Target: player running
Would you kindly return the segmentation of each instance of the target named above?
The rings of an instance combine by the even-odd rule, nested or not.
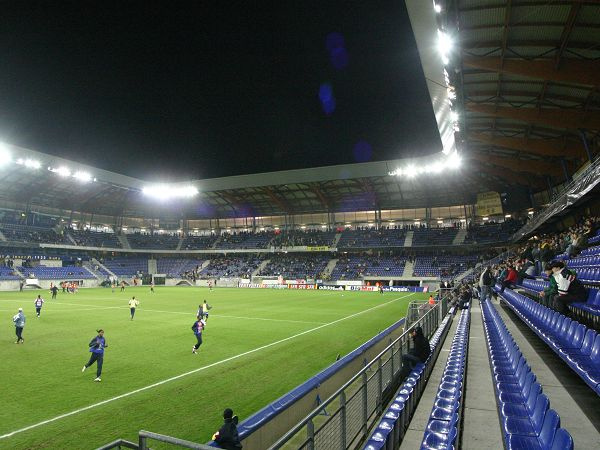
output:
[[[150,292],[154,294],[155,293],[154,288],[155,285],[153,281],[150,284]]]
[[[130,310],[131,318],[132,321],[134,318],[135,312],[137,307],[139,306],[140,302],[133,296],[131,300],[128,302]]]
[[[108,346],[104,337],[104,330],[102,329],[97,330],[98,335],[91,340],[89,344],[89,351],[92,353],[89,360],[87,364],[84,365],[81,371],[83,372],[95,362],[97,363],[97,367],[96,378],[93,380],[96,382],[101,382],[101,376],[103,361],[104,349],[108,347]]]
[[[198,350],[202,343],[202,332],[204,328],[204,323],[202,319],[198,318],[194,323],[192,327],[192,329],[197,340],[197,343],[193,346],[192,351],[193,354],[196,354]]]
[[[42,296],[40,295],[38,295],[36,299],[35,298],[34,303],[36,311],[36,317],[40,317],[42,307],[44,303],[44,299],[40,297]]]
[[[56,299],[57,297],[58,289],[59,288],[55,285],[50,288],[50,291],[52,295],[51,299]]]

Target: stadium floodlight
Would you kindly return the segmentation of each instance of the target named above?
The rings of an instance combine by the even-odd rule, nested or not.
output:
[[[511,214],[507,214],[506,213],[505,218],[511,218]]]
[[[437,3],[434,3],[434,9],[436,13],[441,13],[442,9],[441,5]]]
[[[462,162],[460,157],[457,152],[453,152],[447,159],[447,163],[449,168],[453,169],[457,169],[460,167]]]
[[[413,165],[408,165],[404,171],[405,175],[409,178],[414,178],[417,174],[417,168]]]
[[[39,161],[27,158],[27,159],[20,158],[15,162],[19,165],[22,165],[28,168],[34,169],[38,169],[41,167],[41,163]]]
[[[50,171],[55,173],[62,177],[70,177],[71,175],[71,170],[64,166],[62,166],[58,168],[49,168]]]
[[[451,37],[447,34],[441,30],[438,30],[438,41],[437,45],[438,51],[442,59],[443,65],[448,65],[449,61],[449,55],[453,47],[453,43]]]
[[[459,116],[457,112],[455,111],[451,111],[450,114],[450,118],[452,121],[453,122],[457,122],[459,120]]]
[[[11,160],[11,155],[6,146],[4,143],[0,143],[0,166],[2,166],[8,164]]]
[[[483,217],[482,220],[484,221],[488,221],[489,219],[489,217]]]
[[[198,194],[198,189],[193,186],[172,186],[165,184],[158,184],[156,185],[147,186],[142,189],[142,193],[147,196],[152,197],[158,200],[167,200],[177,198],[189,198]]]
[[[88,182],[92,181],[92,176],[88,172],[82,171],[78,171],[73,174],[73,176],[74,178],[80,181],[84,182]]]

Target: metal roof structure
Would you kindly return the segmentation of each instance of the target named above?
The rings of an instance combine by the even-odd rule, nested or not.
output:
[[[152,183],[139,179],[125,176],[19,147],[5,146],[13,160],[24,159],[39,161],[40,167],[36,169],[11,161],[0,167],[2,181],[0,200],[7,208],[44,207],[68,212],[74,211],[119,217],[190,219],[265,216],[310,213],[402,209],[471,204],[482,187],[461,170],[449,170],[442,175],[412,177],[398,177],[388,175],[398,167],[409,164],[419,168],[439,161],[439,155],[411,159],[342,165],[182,182],[174,185],[191,185],[199,189],[199,195],[193,198],[159,202],[143,195],[142,188]],[[84,184],[72,177],[65,177],[46,169],[66,167],[72,172],[85,170],[95,180]]]
[[[442,23],[454,37],[457,48],[457,86],[462,109],[460,140],[463,144],[464,155],[470,158],[482,177],[493,177],[504,184],[525,186],[535,192],[570,179],[583,163],[593,158],[600,148],[600,1],[594,0],[436,0],[442,7]]]

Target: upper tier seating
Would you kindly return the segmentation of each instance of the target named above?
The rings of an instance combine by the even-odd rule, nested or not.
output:
[[[87,269],[80,267],[73,266],[61,267],[56,267],[36,266],[34,267],[24,267],[20,269],[24,276],[29,278],[48,279],[91,279],[96,278]]]
[[[53,229],[48,228],[34,227],[22,225],[0,224],[1,231],[8,241],[31,243],[69,244],[72,245],[72,242],[65,236],[57,234]]]
[[[152,234],[133,233],[126,235],[131,247],[135,249],[160,249],[175,250],[180,240],[179,235],[159,234],[158,233]]]
[[[343,231],[337,246],[339,248],[360,248],[383,247],[403,247],[406,239],[406,230],[402,229],[382,229],[378,230],[371,228],[359,229],[353,230],[347,229]]]
[[[229,233],[222,233],[217,243],[216,248],[221,249],[257,249],[266,248],[273,237],[272,233],[263,231],[258,233],[245,232]]]
[[[283,231],[280,233],[276,233],[270,245],[275,247],[294,246],[329,246],[333,245],[336,233],[332,231],[310,230],[295,230],[291,231]]]
[[[111,232],[101,232],[89,230],[79,230],[69,229],[68,232],[79,246],[103,247],[108,248],[122,248],[121,243],[115,234]]]
[[[560,419],[557,413],[549,407],[549,400],[542,392],[540,384],[536,382],[536,378],[496,310],[490,301],[481,303],[484,327],[492,368],[498,409],[501,420],[502,432],[507,450],[573,450],[573,441],[568,432],[560,427]]]
[[[213,247],[218,238],[218,236],[214,234],[210,235],[202,235],[204,236],[189,235],[185,237],[181,247],[182,250],[198,250],[209,249]]]
[[[519,222],[510,220],[502,223],[488,223],[481,225],[472,225],[469,227],[467,235],[464,242],[466,244],[483,244],[501,242],[508,242],[510,238],[519,228]]]
[[[414,230],[413,241],[412,246],[430,246],[443,245],[447,246],[451,245],[458,232],[458,228],[420,228]]]
[[[260,275],[267,276],[282,276],[287,279],[295,279],[316,278],[320,277],[330,258],[330,255],[312,254],[298,254],[294,255],[284,254],[275,254],[270,257],[270,262],[261,270]]]

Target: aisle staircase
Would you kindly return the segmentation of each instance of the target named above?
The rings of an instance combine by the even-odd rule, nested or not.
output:
[[[92,258],[91,260],[92,264],[97,265],[107,272],[112,278],[117,279],[119,278],[115,273],[110,270],[103,264],[98,260],[96,258]],[[102,274],[101,275],[103,280],[105,276]]]
[[[414,271],[414,267],[415,265],[413,261],[411,261],[407,260],[405,264],[403,273],[402,277],[413,277]]]
[[[336,233],[334,239],[333,243],[331,244],[331,248],[337,248],[337,246],[341,238],[342,234],[343,233]]]
[[[257,276],[261,271],[261,270],[265,268],[270,261],[269,259],[264,259],[259,265],[252,273],[251,277]]]
[[[460,229],[456,235],[452,243],[452,245],[459,245],[463,244],[467,235],[467,230],[465,229]]]
[[[404,243],[404,247],[412,247],[414,232],[415,231],[408,231],[406,235]],[[411,275],[412,277],[412,272]]]
[[[4,235],[0,229],[0,241],[7,241],[6,237]]]
[[[338,261],[338,259],[331,259],[325,268],[322,273],[322,277],[325,279],[329,279]]]
[[[130,243],[129,242],[125,234],[121,233],[116,235],[121,245],[124,249],[131,249]]]

